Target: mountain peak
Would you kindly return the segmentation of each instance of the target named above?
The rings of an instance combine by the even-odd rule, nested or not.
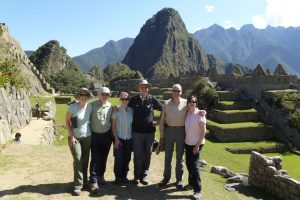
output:
[[[185,25],[177,11],[171,8],[164,8],[155,14],[152,18],[148,19],[135,40],[133,45],[130,48],[123,61],[125,64],[129,65],[132,69],[141,71],[145,77],[148,77],[157,79],[162,77],[166,78],[170,76],[179,76],[181,71],[198,72],[204,72],[208,67],[207,58],[205,53],[201,48],[198,43],[187,31]]]

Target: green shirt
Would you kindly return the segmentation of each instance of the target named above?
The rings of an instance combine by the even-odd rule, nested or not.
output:
[[[111,103],[107,102],[103,105],[100,100],[96,100],[90,103],[90,104],[92,107],[92,112],[90,120],[90,127],[92,132],[99,133],[105,133],[111,129],[111,121],[112,111],[112,107]]]

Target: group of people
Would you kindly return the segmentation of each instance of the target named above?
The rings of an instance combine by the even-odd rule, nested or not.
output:
[[[153,144],[155,136],[156,126],[160,127],[160,146],[164,146],[165,152],[165,165],[163,179],[157,186],[164,187],[169,183],[171,176],[172,157],[175,143],[176,145],[176,189],[194,189],[193,199],[200,199],[201,195],[201,181],[199,171],[199,159],[201,151],[205,142],[204,135],[205,137],[206,112],[197,108],[197,99],[194,95],[187,99],[181,98],[182,88],[178,83],[172,86],[172,98],[166,101],[162,104],[153,96],[149,94],[151,86],[146,80],[141,80],[137,86],[139,94],[130,98],[128,92],[121,92],[119,96],[120,102],[120,106],[114,107],[108,100],[111,93],[108,87],[102,87],[98,94],[99,99],[89,103],[87,102],[91,95],[88,89],[84,88],[79,89],[76,96],[77,100],[75,103],[69,105],[66,115],[66,125],[68,132],[68,140],[70,149],[73,157],[74,181],[74,186],[73,195],[80,195],[81,190],[90,188],[91,193],[96,194],[99,192],[99,185],[105,185],[106,181],[104,175],[106,168],[107,159],[112,143],[115,159],[114,165],[115,181],[116,184],[126,184],[128,183],[148,185],[149,183],[148,175],[151,159]],[[128,174],[132,150],[134,157],[134,179],[130,182],[127,176]],[[189,174],[187,186],[183,187],[184,155],[184,150],[186,153],[186,163]],[[154,110],[162,111],[159,121],[154,121]],[[90,177],[87,176],[89,157],[91,153],[90,170]]]

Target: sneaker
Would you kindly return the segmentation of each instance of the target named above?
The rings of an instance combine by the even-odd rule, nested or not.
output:
[[[129,179],[127,177],[123,177],[121,180],[122,182],[126,184],[130,183]]]
[[[176,188],[180,190],[184,189],[183,188],[183,184],[182,181],[176,181]]]
[[[144,185],[148,185],[149,183],[148,178],[146,176],[144,177],[140,180],[140,183]]]
[[[196,192],[192,195],[192,199],[195,200],[199,200],[201,197],[201,192]]]
[[[73,196],[80,196],[80,194],[81,190],[79,188],[75,188],[77,189],[74,189],[73,194]]]
[[[136,178],[135,177],[132,181],[132,183],[137,185],[139,182],[140,181]]]
[[[99,188],[97,183],[91,183],[90,186],[90,192],[93,194],[98,194],[99,192]]]
[[[186,184],[188,185],[185,185],[183,189],[186,190],[192,190],[193,188],[194,187],[190,184]]]
[[[102,176],[98,178],[98,183],[101,185],[106,185],[107,183],[104,177]]]
[[[160,187],[165,187],[169,182],[169,180],[164,178],[158,185]]]

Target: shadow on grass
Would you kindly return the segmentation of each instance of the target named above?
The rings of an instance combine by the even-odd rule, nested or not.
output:
[[[115,196],[114,199],[119,199],[117,200],[126,199],[146,200],[161,199],[189,199],[191,198],[191,194],[189,195],[183,194],[187,192],[180,191],[175,188],[175,183],[169,185],[163,188],[159,188],[157,184],[153,184],[145,186],[131,184],[120,186],[114,185],[112,182],[105,186],[101,187],[100,188],[100,193],[96,195],[90,193],[90,197],[99,198],[103,197],[107,195],[111,196]]]
[[[282,198],[280,198],[268,192],[252,186],[247,186],[249,187],[240,187],[236,188],[236,191],[248,197],[252,197],[256,199],[269,200],[282,200]]]
[[[89,196],[92,198],[97,198],[107,196],[114,196],[114,199],[135,199],[139,200],[156,199],[190,199],[191,191],[189,195],[185,195],[183,191],[179,191],[175,188],[175,184],[169,184],[167,188],[162,189],[158,188],[158,184],[153,184],[146,186],[139,186],[132,184],[125,185],[121,186],[114,185],[113,182],[109,182],[106,186],[100,186],[100,193],[96,195],[90,194]],[[69,193],[73,190],[73,183],[71,182],[69,183],[53,183],[49,184],[29,185],[25,185],[19,186],[13,189],[6,190],[0,191],[0,198],[5,196],[12,195],[20,195],[23,193],[36,193],[44,195],[51,195]]]
[[[53,183],[49,184],[29,185],[22,185],[17,187],[13,189],[6,190],[0,191],[0,197],[2,197],[8,195],[18,195],[24,193],[39,193],[45,195],[49,195],[66,193],[70,192],[73,186],[73,183],[71,182],[69,183]]]

